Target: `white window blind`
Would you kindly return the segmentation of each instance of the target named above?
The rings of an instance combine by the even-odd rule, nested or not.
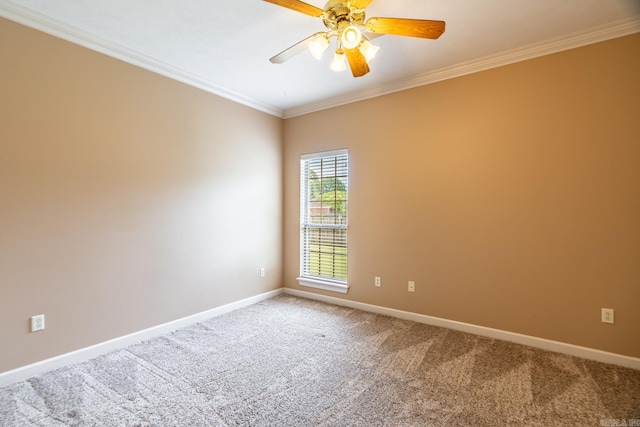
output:
[[[301,160],[301,274],[300,283],[309,286],[346,292],[347,270],[348,182],[348,154],[346,150],[340,150],[303,156]]]

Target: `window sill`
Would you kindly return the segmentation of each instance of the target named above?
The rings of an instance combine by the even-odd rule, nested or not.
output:
[[[313,278],[307,277],[299,277],[297,278],[299,285],[303,286],[308,287],[346,294],[348,292],[349,286],[345,283],[337,282],[324,279]]]

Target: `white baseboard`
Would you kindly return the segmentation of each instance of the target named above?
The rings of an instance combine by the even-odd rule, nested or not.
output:
[[[38,362],[8,371],[0,374],[0,386],[27,379],[39,374],[71,364],[93,358],[173,331],[245,307],[276,296],[282,293],[283,289],[282,288],[221,306],[199,313],[117,338]]]
[[[259,302],[276,296],[282,293],[325,302],[398,318],[512,342],[569,355],[640,370],[640,359],[603,351],[516,333],[394,309],[287,288],[281,288],[170,322],[58,356],[12,370],[0,374],[0,386],[27,379],[44,372],[93,358],[173,331]]]
[[[328,296],[293,289],[285,288],[284,293],[296,296],[320,301],[361,310],[431,325],[516,343],[577,357],[620,366],[640,370],[640,358],[636,358],[575,345],[486,327],[435,317],[399,310]]]

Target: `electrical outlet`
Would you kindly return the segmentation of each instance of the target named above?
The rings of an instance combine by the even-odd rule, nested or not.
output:
[[[260,269],[260,277],[265,277],[265,269],[264,267]]]
[[[411,292],[415,292],[415,282],[411,281],[409,281],[408,284],[408,291]]]
[[[375,277],[375,286],[377,287],[381,287],[381,278],[379,277]]]
[[[604,323],[614,324],[614,309],[602,308],[601,311],[601,321]]]
[[[44,330],[45,328],[45,317],[42,313],[42,315],[32,316],[31,319],[31,332],[35,332],[37,331]]]

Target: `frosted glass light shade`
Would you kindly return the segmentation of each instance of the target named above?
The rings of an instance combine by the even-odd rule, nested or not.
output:
[[[351,25],[343,30],[341,38],[342,44],[344,48],[351,49],[356,48],[360,43],[362,39],[362,35],[360,30],[357,26]]]
[[[379,49],[379,47],[374,45],[367,40],[365,40],[362,44],[360,48],[360,50],[364,57],[367,62],[367,63],[374,58],[377,53]]]
[[[318,37],[313,41],[309,43],[309,49],[311,53],[316,60],[320,60],[324,52],[329,46],[329,41],[326,36],[323,35]]]
[[[330,66],[330,69],[334,71],[339,72],[344,71],[346,68],[346,58],[344,53],[335,52],[334,58]]]

